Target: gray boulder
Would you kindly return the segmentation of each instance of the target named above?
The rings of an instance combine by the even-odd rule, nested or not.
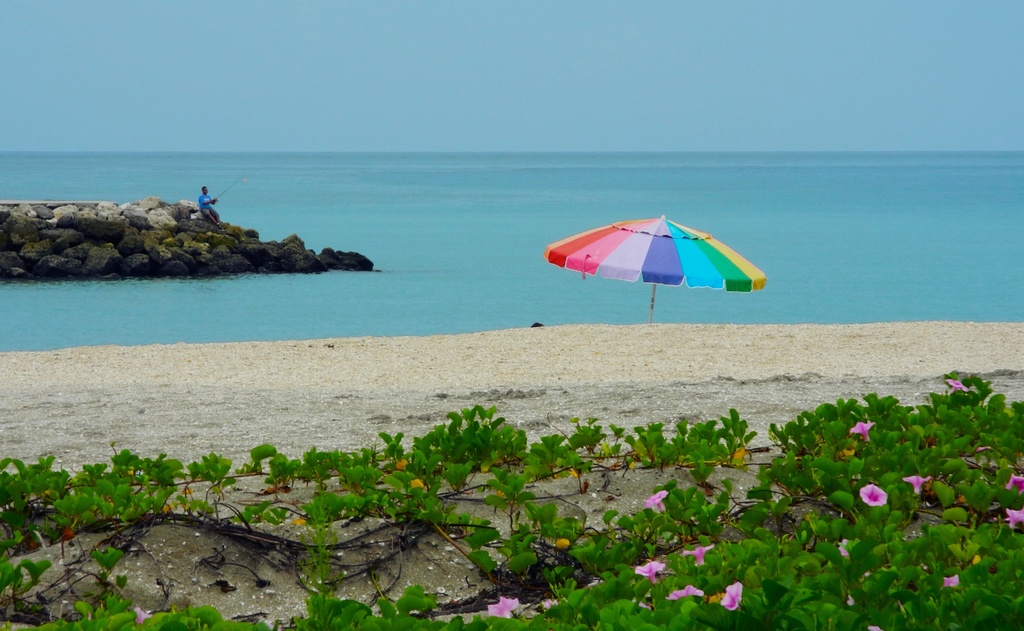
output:
[[[95,218],[79,215],[75,223],[77,230],[83,234],[86,238],[101,242],[118,243],[124,235],[128,224],[123,219],[119,220]]]
[[[0,276],[10,276],[12,269],[23,269],[27,266],[16,253],[8,251],[0,251]]]
[[[93,244],[89,243],[81,243],[81,244],[68,248],[62,252],[62,256],[84,262],[93,248],[97,247]]]
[[[184,264],[190,273],[196,269],[197,265],[195,259],[182,249],[174,248],[168,248],[171,256],[171,260],[180,262]]]
[[[69,248],[80,244],[84,242],[84,237],[80,232],[70,229],[53,228],[39,231],[39,238],[52,240],[54,253],[60,254]]]
[[[146,253],[135,253],[123,258],[121,266],[121,275],[128,277],[145,277],[150,275],[151,265],[151,259]]]
[[[47,278],[74,276],[82,275],[83,265],[81,261],[64,257],[59,255],[50,255],[43,258],[37,263],[33,267],[32,271],[35,276]]]
[[[173,217],[163,208],[151,211],[148,215],[148,219],[151,226],[155,229],[160,229],[172,231],[176,230],[178,226],[178,220]]]
[[[189,275],[189,270],[186,264],[177,260],[171,260],[159,266],[157,274],[158,276],[169,277],[180,277]]]
[[[129,226],[141,231],[150,229],[153,227],[150,221],[149,214],[144,210],[132,207],[124,211],[122,215],[127,222]]]
[[[318,259],[313,251],[305,249],[304,243],[298,236],[293,234],[283,240],[280,247],[279,258],[282,269],[287,272],[304,273],[313,273],[327,271],[327,267]]]
[[[158,208],[166,204],[163,203],[159,197],[154,196],[150,196],[131,204],[135,207],[145,211],[149,211]]]
[[[244,241],[237,246],[236,252],[247,259],[255,268],[260,268],[276,260],[277,256],[275,250],[268,244],[251,241]]]
[[[127,257],[131,255],[145,252],[146,248],[145,238],[140,234],[127,234],[127,232],[117,246],[118,251],[123,257]]]
[[[26,244],[39,240],[39,231],[50,227],[45,221],[23,214],[13,214],[4,222],[3,229],[8,236],[10,245],[13,249],[19,249]]]
[[[246,258],[238,254],[232,253],[226,246],[219,246],[212,251],[214,261],[214,265],[223,273],[228,274],[255,273],[256,269]]]
[[[60,229],[76,229],[78,215],[70,213],[59,216],[55,218],[55,226]]]
[[[155,266],[160,267],[173,260],[173,257],[170,250],[166,247],[161,245],[150,245],[146,247],[146,253],[149,257]]]
[[[53,244],[50,240],[45,239],[25,244],[21,249],[19,253],[20,258],[30,265],[36,265],[42,259],[50,255],[54,254]]]
[[[366,257],[358,253],[352,252],[338,252],[330,248],[324,248],[318,256],[321,262],[330,270],[358,271],[372,271],[373,265],[371,261]]]
[[[83,264],[83,274],[93,276],[102,276],[120,273],[123,258],[114,247],[95,247],[90,251]]]
[[[59,221],[64,216],[76,214],[79,210],[77,206],[73,204],[66,204],[53,209],[53,218]]]

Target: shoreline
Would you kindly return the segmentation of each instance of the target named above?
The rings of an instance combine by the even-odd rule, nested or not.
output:
[[[840,398],[861,398],[869,392],[895,396],[906,404],[921,403],[928,392],[944,390],[941,376],[952,371],[982,375],[1011,400],[1024,400],[1024,323],[895,322],[866,324],[728,325],[714,324],[567,325],[420,337],[360,337],[264,342],[74,347],[56,351],[0,351],[0,412],[5,428],[1,456],[32,462],[45,455],[56,455],[55,467],[73,468],[107,460],[116,451],[127,448],[145,458],[166,454],[187,463],[213,452],[242,464],[252,448],[268,442],[294,459],[310,449],[350,451],[380,443],[378,432],[403,433],[408,441],[447,421],[447,413],[476,405],[497,407],[497,414],[532,437],[564,431],[573,417],[596,418],[603,427],[718,419],[734,407],[758,434],[757,443],[767,445],[769,424],[787,422],[800,412]]]

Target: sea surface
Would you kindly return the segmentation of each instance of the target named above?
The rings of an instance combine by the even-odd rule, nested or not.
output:
[[[0,281],[0,351],[44,350],[87,345],[308,339],[332,337],[430,335],[573,323],[633,324],[647,322],[651,286],[582,275],[549,265],[542,257],[546,244],[588,229],[621,220],[661,216],[713,234],[763,270],[768,279],[765,289],[747,294],[683,287],[658,287],[654,315],[655,323],[860,323],[904,320],[1023,321],[1024,305],[1024,153],[591,153],[577,154],[113,153],[0,153],[0,199],[70,199],[127,202],[154,195],[168,202],[196,198],[203,184],[222,197],[217,209],[225,221],[257,230],[264,241],[299,235],[309,248],[361,252],[373,261],[378,272],[307,275],[248,275],[235,278],[24,282]]]

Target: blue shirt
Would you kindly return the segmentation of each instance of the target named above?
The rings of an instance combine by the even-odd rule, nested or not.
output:
[[[201,194],[198,199],[198,202],[200,210],[207,209],[212,209],[211,198],[208,194]]]

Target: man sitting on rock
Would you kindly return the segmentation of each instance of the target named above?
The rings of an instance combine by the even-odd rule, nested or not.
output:
[[[202,187],[202,192],[198,199],[199,211],[204,218],[219,226],[220,224],[219,214],[212,206],[218,202],[217,198],[211,198],[208,194],[208,188],[205,186]]]

